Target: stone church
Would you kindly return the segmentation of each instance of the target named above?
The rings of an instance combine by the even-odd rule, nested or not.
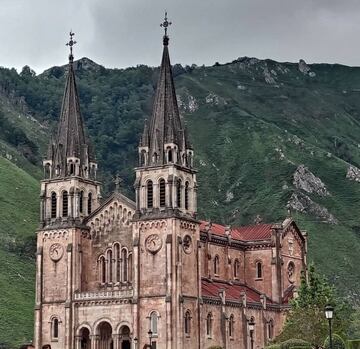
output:
[[[306,270],[307,239],[290,217],[277,224],[257,224],[250,226],[230,227],[199,220],[197,216],[197,172],[194,166],[194,152],[178,108],[169,55],[169,38],[165,29],[162,58],[152,115],[145,123],[138,149],[138,165],[135,169],[135,202],[121,193],[118,187],[105,201],[101,199],[101,184],[97,179],[97,163],[84,128],[76,83],[72,33],[69,41],[70,51],[67,77],[57,133],[50,143],[48,153],[43,163],[45,176],[41,183],[40,227],[37,233],[35,323],[34,345],[36,349],[137,349],[148,348],[159,349],[206,348],[210,347],[256,349],[262,348],[281,331],[290,299],[295,295],[302,270]],[[166,18],[163,24],[166,30],[169,23]]]

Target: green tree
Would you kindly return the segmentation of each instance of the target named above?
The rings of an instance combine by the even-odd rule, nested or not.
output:
[[[340,335],[345,336],[349,325],[349,316],[351,309],[344,301],[336,297],[334,288],[328,284],[324,277],[317,273],[313,264],[310,264],[307,276],[303,275],[301,280],[301,284],[298,291],[298,297],[291,302],[291,307],[283,330],[276,340],[281,342],[293,338],[297,338],[305,340],[317,348],[322,346],[328,334],[328,320],[325,318],[324,309],[327,304],[332,304],[335,308],[333,323],[333,330]]]

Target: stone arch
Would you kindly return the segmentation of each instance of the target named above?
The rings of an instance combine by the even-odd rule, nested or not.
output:
[[[82,323],[77,327],[76,332],[76,336],[80,336],[81,334],[81,330],[85,328],[89,330],[90,335],[94,334],[92,333],[92,329],[91,325],[87,322],[84,322]]]
[[[98,345],[100,348],[107,349],[112,349],[114,345],[113,340],[113,327],[111,323],[111,320],[102,318],[104,319],[97,320],[96,326],[94,326],[95,330],[95,333],[98,337]]]

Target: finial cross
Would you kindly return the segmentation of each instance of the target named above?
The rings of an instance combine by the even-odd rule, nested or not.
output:
[[[70,53],[69,57],[70,61],[73,61],[73,46],[77,43],[74,39],[73,41],[73,36],[76,34],[71,31],[73,30],[70,30],[69,36],[70,34],[70,39],[68,43],[65,44],[70,47]]]
[[[167,36],[167,30],[168,28],[172,23],[173,22],[169,22],[167,16],[167,11],[165,11],[165,13],[164,22],[160,24],[160,27],[163,27],[165,32],[165,36]]]

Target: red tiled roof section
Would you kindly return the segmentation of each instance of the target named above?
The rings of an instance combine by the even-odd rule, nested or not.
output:
[[[273,224],[258,224],[254,225],[244,226],[231,228],[231,238],[244,241],[251,241],[266,240],[271,238]],[[211,223],[211,233],[218,235],[225,236],[226,227],[219,224]],[[201,221],[200,230],[202,231],[206,231],[206,226],[210,223],[205,221]]]
[[[225,282],[219,281],[214,281],[210,282],[210,281],[202,278],[202,296],[208,297],[219,298],[219,290],[225,290],[225,296],[226,300],[235,301],[241,301],[241,292],[246,292],[247,301],[252,302],[260,302],[260,293],[253,289],[245,285],[237,284],[233,284],[231,285]],[[272,303],[270,299],[267,298],[267,303]]]

